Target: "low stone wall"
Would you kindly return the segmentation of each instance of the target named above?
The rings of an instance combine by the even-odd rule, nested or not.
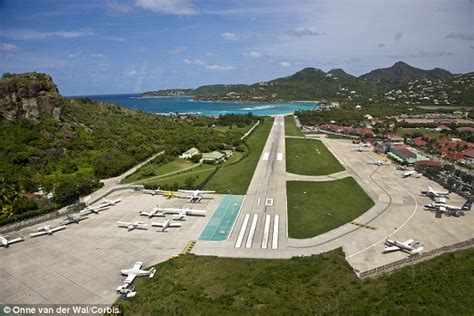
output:
[[[19,230],[26,227],[36,225],[43,222],[55,219],[69,213],[81,210],[87,205],[84,203],[78,203],[76,204],[67,206],[60,209],[56,211],[43,215],[24,220],[16,223],[10,224],[0,228],[0,235],[10,232]],[[141,186],[133,185],[126,185],[122,186],[118,186],[96,196],[87,203],[92,204],[107,196],[112,193],[116,191],[123,190],[132,190],[141,189]]]
[[[383,273],[385,273],[400,269],[406,266],[412,265],[433,258],[442,254],[470,248],[474,247],[474,238],[462,242],[448,246],[441,247],[428,252],[425,252],[419,255],[413,255],[406,258],[366,271],[362,272],[355,272],[359,278],[375,277]]]

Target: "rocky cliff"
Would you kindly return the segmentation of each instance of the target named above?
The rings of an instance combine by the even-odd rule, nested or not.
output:
[[[59,93],[58,89],[49,75],[40,73],[32,72],[33,73],[15,74],[4,74],[0,82],[0,118],[12,121],[16,121],[22,119],[37,121],[41,118],[48,117],[59,120],[64,104],[64,99]]]

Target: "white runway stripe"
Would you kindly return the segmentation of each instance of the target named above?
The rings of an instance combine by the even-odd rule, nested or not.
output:
[[[252,221],[250,230],[246,244],[246,248],[251,248],[255,232],[257,224],[258,218],[258,214],[254,214]]]
[[[250,216],[250,214],[246,214],[240,231],[238,237],[238,238],[235,245],[236,248],[240,248],[243,241],[243,240]]]
[[[272,249],[278,249],[278,242],[279,224],[279,215],[275,215],[274,218],[273,230],[272,245]]]
[[[278,153],[277,156],[277,160],[279,161],[283,160],[283,154],[282,153]]]
[[[270,224],[270,220],[271,216],[270,215],[266,215],[265,220],[264,229],[264,233],[262,243],[262,247],[263,249],[267,249],[269,234]]]
[[[267,152],[265,152],[262,159],[264,160],[268,160],[269,158],[269,153]]]

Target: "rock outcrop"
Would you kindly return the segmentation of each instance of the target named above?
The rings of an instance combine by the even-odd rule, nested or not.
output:
[[[38,121],[45,116],[59,121],[64,104],[64,98],[60,95],[57,87],[49,75],[40,73],[32,72],[33,73],[15,74],[4,74],[0,82],[0,118],[12,121],[17,121],[21,119],[26,119],[34,121]]]

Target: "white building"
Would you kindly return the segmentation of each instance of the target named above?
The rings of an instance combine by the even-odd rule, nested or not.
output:
[[[199,154],[199,150],[198,149],[193,147],[194,148],[191,148],[185,152],[181,154],[180,158],[188,159],[193,157],[195,155]]]

